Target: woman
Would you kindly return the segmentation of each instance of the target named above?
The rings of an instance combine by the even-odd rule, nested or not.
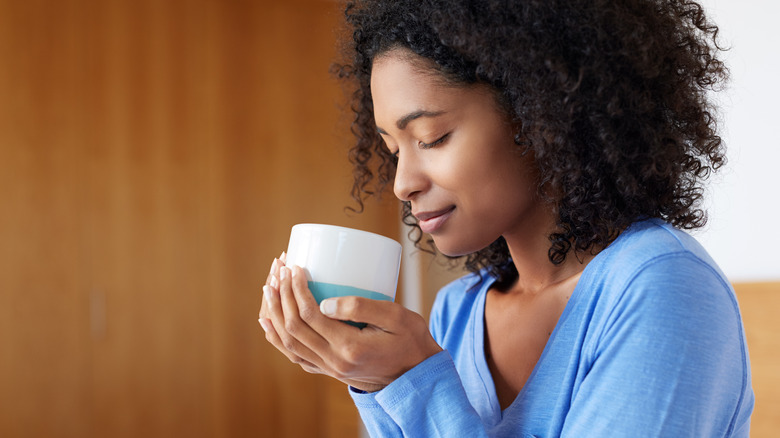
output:
[[[404,221],[432,237],[437,250],[449,256],[464,256],[472,273],[439,291],[427,329],[422,317],[397,304],[349,297],[313,302],[300,269],[275,259],[264,290],[260,321],[268,340],[292,361],[311,373],[323,373],[346,382],[371,436],[667,436],[748,437],[753,400],[748,356],[736,299],[728,281],[699,244],[682,230],[701,227],[706,219],[700,207],[703,180],[726,160],[706,93],[726,79],[726,69],[717,57],[716,31],[695,2],[635,0],[451,1],[351,1],[345,14],[353,29],[353,61],[339,71],[356,84],[353,161],[356,173],[353,195],[362,205],[373,179],[379,190],[392,182],[395,195],[404,203]],[[368,322],[364,330],[339,323],[339,319]]]

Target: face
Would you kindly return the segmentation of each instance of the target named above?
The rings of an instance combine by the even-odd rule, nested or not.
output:
[[[403,49],[396,49],[374,60],[371,85],[376,125],[390,152],[397,155],[398,162],[393,191],[400,200],[409,201],[423,231],[430,234],[440,251],[451,256],[462,255],[483,249],[500,236],[527,232],[532,227],[538,227],[539,218],[547,216],[536,193],[537,178],[530,154],[522,155],[514,142],[514,130],[505,111],[501,110],[493,93],[484,85],[463,86],[449,84],[423,59]]]

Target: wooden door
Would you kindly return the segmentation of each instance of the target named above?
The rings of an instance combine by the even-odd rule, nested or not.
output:
[[[363,216],[346,215],[350,178],[346,150],[351,140],[337,104],[343,93],[327,71],[336,54],[335,43],[340,15],[338,2],[312,0],[283,2],[232,1],[76,0],[59,2],[0,0],[0,227],[0,435],[19,437],[121,437],[356,436],[358,419],[343,385],[299,370],[266,344],[256,321],[261,286],[272,258],[285,248],[290,227],[297,222],[323,222],[362,228],[392,236],[398,234],[395,203],[371,204]]]

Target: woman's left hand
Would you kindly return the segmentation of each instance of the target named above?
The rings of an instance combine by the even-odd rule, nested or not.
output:
[[[327,374],[358,389],[371,392],[381,389],[424,360],[442,350],[432,337],[423,318],[419,315],[393,302],[351,296],[327,299],[319,307],[308,288],[305,275],[300,267],[287,268],[282,261],[275,261],[269,280],[263,288],[263,300],[259,321],[266,334],[266,339],[291,360],[308,372]],[[363,329],[343,323],[344,320],[368,323]]]

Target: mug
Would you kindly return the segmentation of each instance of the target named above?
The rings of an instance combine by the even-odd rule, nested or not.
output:
[[[298,224],[292,227],[286,258],[286,265],[291,267],[296,265],[302,268],[307,278],[309,288],[318,304],[326,298],[342,296],[357,296],[394,302],[397,285],[402,248],[400,243],[387,237],[365,231],[337,226],[320,224]]]

